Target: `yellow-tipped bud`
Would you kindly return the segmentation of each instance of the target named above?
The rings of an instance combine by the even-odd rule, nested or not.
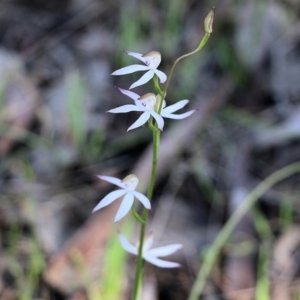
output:
[[[215,7],[213,7],[210,11],[206,17],[204,21],[204,24],[205,32],[210,34],[211,32],[212,34],[213,28],[213,23],[215,11]]]

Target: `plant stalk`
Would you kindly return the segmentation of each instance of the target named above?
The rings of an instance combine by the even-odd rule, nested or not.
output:
[[[135,275],[135,279],[133,296],[132,300],[138,300],[141,288],[142,283],[143,271],[143,265],[142,250],[143,248],[147,221],[148,217],[148,210],[144,209],[143,211],[142,218],[143,221],[141,225],[137,262]],[[153,131],[153,145],[152,168],[150,182],[147,194],[147,198],[151,201],[153,194],[156,177],[157,165],[159,151],[160,139],[160,131],[156,125],[152,125],[152,121],[149,124],[150,129]],[[160,101],[158,107],[158,113],[160,114],[162,107],[163,101],[165,97],[175,69],[179,61],[186,57],[190,56],[196,53],[202,49],[208,40],[210,33],[206,33],[202,39],[197,49],[193,51],[178,58],[174,63],[172,67],[167,80],[166,85],[162,92],[158,83],[158,79],[155,75],[154,80],[154,85],[155,89],[161,96]]]
[[[158,113],[160,113],[162,108],[163,100],[164,100],[167,93],[168,88],[175,69],[177,65],[182,59],[190,56],[198,52],[204,47],[208,40],[210,35],[210,33],[206,33],[199,44],[199,46],[193,51],[189,53],[185,54],[178,58],[177,58],[172,67],[169,74],[164,90],[163,90],[161,99],[159,105]]]
[[[142,217],[145,222],[141,226],[138,253],[136,269],[134,287],[133,300],[138,300],[141,288],[143,273],[143,265],[142,250],[143,248],[147,221],[148,217],[148,210],[144,208],[143,212]],[[158,130],[153,132],[153,151],[152,166],[150,182],[147,194],[147,198],[151,201],[153,194],[156,176],[158,156],[159,152],[160,138],[160,131]]]

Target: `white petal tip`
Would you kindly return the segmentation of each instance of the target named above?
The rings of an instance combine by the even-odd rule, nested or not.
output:
[[[130,90],[140,85],[137,85],[134,83],[129,87],[129,91]]]
[[[114,224],[115,224],[121,220],[121,218],[115,218],[114,220]]]
[[[93,214],[95,212],[99,210],[99,208],[96,207],[92,210],[91,214]],[[100,209],[101,209],[101,208]]]

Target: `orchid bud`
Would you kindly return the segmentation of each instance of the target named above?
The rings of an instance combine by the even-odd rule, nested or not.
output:
[[[214,15],[215,11],[215,7],[213,7],[210,11],[206,17],[204,21],[204,24],[205,32],[209,34],[212,33],[213,29],[212,27],[213,25]]]

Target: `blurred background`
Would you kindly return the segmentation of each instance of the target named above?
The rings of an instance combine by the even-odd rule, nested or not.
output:
[[[0,8],[0,299],[43,300],[109,300],[130,299],[134,274],[135,257],[127,256],[118,241],[116,233],[120,229],[133,243],[138,240],[139,227],[130,215],[115,226],[113,221],[119,202],[91,215],[92,208],[115,187],[96,179],[95,173],[122,178],[131,173],[137,174],[140,180],[139,191],[146,192],[151,165],[151,134],[147,127],[125,132],[137,117],[136,113],[118,115],[106,114],[108,110],[132,101],[120,93],[115,86],[127,89],[142,73],[119,76],[109,76],[115,69],[140,62],[124,54],[124,50],[144,53],[154,50],[161,52],[162,62],[159,68],[167,74],[176,58],[195,49],[204,34],[203,21],[212,6],[216,6],[214,29],[208,43],[201,52],[180,62],[174,74],[167,96],[169,105],[185,98],[190,100],[188,109],[197,108],[198,112],[185,120],[168,120],[162,136],[158,175],[148,230],[154,231],[155,245],[163,246],[172,243],[182,243],[185,247],[169,258],[182,264],[181,269],[169,270],[146,266],[142,300],[184,300],[188,297],[205,254],[225,223],[251,190],[269,175],[287,165],[300,160],[300,2],[296,0],[186,0],[145,1],[57,0],[1,0]],[[240,221],[224,246],[205,286],[201,299],[230,299],[289,300],[300,299],[299,281],[300,261],[300,174],[290,177],[270,189]],[[149,83],[134,90],[141,95],[153,91],[153,86]]]

